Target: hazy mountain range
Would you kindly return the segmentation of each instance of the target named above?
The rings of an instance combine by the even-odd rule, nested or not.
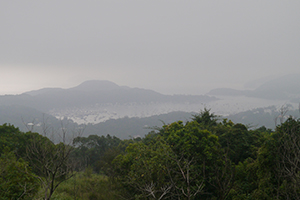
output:
[[[97,80],[87,81],[75,87],[67,89],[57,88],[45,88],[33,91],[29,91],[19,95],[6,95],[0,96],[0,123],[10,123],[15,125],[26,131],[33,128],[39,132],[42,128],[44,122],[54,127],[59,128],[62,124],[60,120],[63,120],[65,124],[76,128],[85,126],[87,134],[109,134],[116,135],[122,138],[145,134],[150,130],[146,127],[160,126],[164,123],[169,123],[179,120],[187,121],[196,113],[204,109],[205,107],[210,109],[216,114],[231,119],[235,122],[239,122],[248,124],[252,126],[259,126],[264,125],[271,129],[275,127],[274,119],[278,115],[280,107],[289,104],[289,110],[293,110],[297,109],[300,95],[300,82],[297,75],[289,75],[265,82],[253,90],[236,90],[228,88],[215,89],[204,95],[164,95],[151,90],[121,86],[109,81],[103,81]]]
[[[10,123],[15,125],[26,131],[31,129],[40,132],[44,123],[57,128],[61,126],[60,120],[64,120],[64,123],[76,128],[86,126],[86,131],[90,134],[110,134],[122,136],[122,134],[118,134],[115,130],[128,130],[123,136],[137,135],[137,130],[143,130],[140,134],[145,134],[145,127],[162,125],[161,119],[169,123],[175,121],[185,119],[189,112],[198,111],[207,103],[218,100],[218,98],[206,95],[166,95],[150,90],[120,86],[109,81],[94,80],[87,81],[75,87],[67,89],[57,88],[45,88],[33,91],[29,91],[19,95],[6,95],[0,96],[0,123]],[[135,121],[128,126],[119,127],[123,118],[127,122],[129,118]],[[135,123],[142,119],[146,119],[142,123]],[[106,125],[99,125],[100,122],[106,122]],[[140,128],[133,128],[139,125],[140,124]],[[146,123],[148,118],[151,122]],[[182,119],[181,115],[185,116]]]
[[[124,117],[149,117],[155,115],[163,114],[175,111],[191,111],[198,110],[199,106],[217,100],[216,97],[205,95],[164,95],[151,90],[136,88],[131,88],[124,86],[118,86],[117,84],[107,81],[93,80],[95,81],[87,81],[75,87],[67,89],[55,88],[46,88],[34,91],[30,91],[19,95],[8,95],[0,96],[0,106],[9,106],[16,105],[29,107],[56,117],[61,118],[67,117],[75,122],[82,124],[95,123],[103,122],[110,119],[116,119]]]
[[[209,95],[242,96],[252,97],[266,99],[292,101],[290,102],[298,103],[300,99],[300,74],[290,74],[288,75],[282,76],[271,80],[264,83],[258,86],[256,89],[252,90],[239,90],[228,88],[219,88],[211,90],[208,94]]]

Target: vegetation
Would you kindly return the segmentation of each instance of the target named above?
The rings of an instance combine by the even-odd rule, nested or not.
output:
[[[250,129],[246,126],[226,119],[221,120],[207,109],[194,116],[188,122],[179,121],[164,125],[148,133],[145,137],[122,140],[114,136],[105,136],[91,135],[87,137],[74,137],[70,144],[65,141],[55,143],[46,137],[32,132],[23,133],[13,126],[5,124],[0,127],[0,199],[90,199],[205,199],[209,200],[268,199],[300,199],[300,120],[291,117],[279,124],[274,131],[263,127],[255,129]]]
[[[28,165],[23,159],[17,159],[13,152],[9,152],[9,148],[5,148],[1,155],[0,160],[0,193],[1,195],[0,199],[30,199],[37,193],[38,187],[38,181]]]

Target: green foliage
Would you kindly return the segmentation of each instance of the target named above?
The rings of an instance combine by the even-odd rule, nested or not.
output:
[[[202,126],[207,129],[211,128],[212,127],[217,125],[217,119],[218,121],[217,117],[219,116],[213,114],[213,113],[210,112],[210,109],[204,108],[204,110],[199,113],[200,114],[194,115],[193,116],[192,120],[195,121]]]
[[[225,119],[219,123],[216,116],[206,109],[198,115],[194,115],[190,122],[177,121],[163,126],[152,131],[143,138],[134,138],[127,140],[121,140],[116,137],[91,135],[87,137],[78,137],[74,139],[72,146],[61,143],[56,144],[47,138],[33,132],[23,133],[13,126],[4,124],[0,129],[0,167],[0,190],[2,199],[17,199],[21,194],[23,199],[37,199],[41,198],[48,199],[113,199],[186,199],[226,200],[251,199],[267,200],[276,199],[300,199],[300,120],[289,118],[277,127],[275,131],[262,127],[250,130],[247,126]],[[42,184],[39,189],[43,192],[37,194],[37,176]],[[83,171],[74,176],[74,169]],[[5,150],[5,146],[9,147],[13,152]],[[80,166],[73,165],[80,162]]]
[[[4,125],[0,126],[0,154],[2,153],[5,147],[7,147],[12,150],[18,150],[20,141],[21,139],[21,133],[18,128],[17,128],[12,125],[2,124]]]
[[[163,190],[160,188],[168,188],[171,183],[169,178],[168,170],[170,166],[171,159],[168,155],[172,153],[169,147],[160,137],[156,137],[155,139],[147,140],[148,141],[147,145],[142,142],[133,143],[128,146],[125,154],[118,155],[113,162],[117,180],[120,181],[124,188],[126,188],[127,192],[125,195],[129,197],[133,194],[138,194],[142,197],[146,197],[150,195],[152,190],[152,195],[158,196],[165,195]]]
[[[216,151],[216,147],[218,144],[218,137],[212,134],[207,130],[202,130],[200,125],[196,121],[188,122],[184,125],[180,120],[179,122],[175,122],[169,125],[164,125],[165,131],[164,129],[163,135],[166,139],[169,145],[171,145],[176,154],[180,155],[182,154],[189,159],[193,157],[201,159],[207,158],[212,160],[214,151]]]
[[[158,133],[152,132],[139,142],[130,144],[126,150],[126,154],[121,154],[113,161],[115,177],[123,191],[122,194],[127,194],[126,198],[145,198],[147,197],[158,198],[164,193],[164,198],[211,199],[272,199],[277,191],[282,191],[287,188],[288,183],[283,181],[279,188],[275,186],[278,181],[278,177],[274,168],[278,163],[275,150],[277,144],[273,138],[276,134],[263,127],[255,130],[250,130],[242,124],[234,124],[232,121],[224,119],[222,123],[217,123],[216,116],[210,113],[207,109],[193,118],[193,121],[187,122],[178,121],[164,126],[160,128]],[[165,188],[165,193],[161,190],[157,188]]]
[[[111,137],[110,135],[104,136],[93,135],[89,135],[86,139],[86,137],[80,137],[74,138],[73,143],[77,148],[75,150],[72,154],[72,157],[75,157],[80,159],[81,165],[85,167],[90,166],[94,167],[93,168],[96,172],[100,172],[103,168],[105,164],[108,160],[104,161],[108,158],[108,153],[106,153],[106,158],[104,159],[101,157],[103,157],[105,152],[109,150],[112,151],[111,149],[115,148],[120,144],[121,140],[115,136]]]
[[[277,163],[279,163],[278,151],[277,152],[278,146],[278,135],[277,133],[273,133],[268,136],[266,140],[258,152],[257,163],[258,161],[258,169],[257,173],[258,179],[258,188],[260,196],[261,196],[267,199],[272,199],[276,197],[279,187],[278,189],[278,184],[280,184],[280,177],[278,176],[276,166],[277,168]]]
[[[300,165],[299,161],[300,155],[300,121],[292,118],[288,118],[285,122],[277,127],[275,132],[270,134],[269,135],[260,149],[258,153],[258,169],[257,173],[259,181],[258,184],[259,195],[267,199],[299,199],[300,193],[299,189],[300,185]]]
[[[223,188],[223,192],[213,192],[215,187],[211,184],[217,185],[210,176],[217,170],[220,171],[220,177],[218,180],[224,179],[223,172],[227,170],[227,173],[232,169],[230,161],[227,167],[222,167],[225,162],[223,154],[218,141],[218,137],[207,130],[203,128],[203,124],[199,124],[196,120],[184,124],[181,120],[168,125],[164,125],[158,134],[151,133],[144,138],[141,142],[131,144],[126,148],[126,153],[118,156],[114,159],[115,170],[118,180],[123,184],[123,188],[127,189],[127,194],[134,194],[143,197],[152,196],[153,198],[166,197],[188,198],[189,199],[199,198],[202,193],[208,193],[212,196],[228,195],[227,189]],[[228,178],[228,181],[231,182],[232,178]]]
[[[54,193],[51,199],[56,200],[108,200],[106,199],[114,200],[121,199],[118,192],[114,189],[114,185],[110,181],[108,178],[102,175],[91,173],[90,168],[88,170],[82,173],[79,173],[75,176],[61,184],[61,185]]]
[[[238,162],[242,162],[246,159],[250,157],[255,159],[257,152],[263,141],[263,137],[264,137],[263,133],[257,130],[255,131],[249,131],[245,125],[239,124],[228,124],[227,121],[223,121],[223,124],[220,124],[214,128],[213,132],[219,136],[219,141],[222,147],[227,151],[231,161],[238,165]]]
[[[229,199],[237,200],[238,199],[254,199],[255,193],[258,187],[258,178],[257,174],[258,166],[257,162],[251,158],[247,158],[243,163],[241,162],[240,161],[236,167],[235,182],[233,187],[229,195]]]
[[[31,199],[37,193],[38,189],[38,181],[35,175],[32,173],[30,168],[26,162],[22,159],[17,159],[13,152],[9,152],[9,148],[5,148],[3,153],[1,154],[0,161],[0,199],[6,200],[7,199]]]

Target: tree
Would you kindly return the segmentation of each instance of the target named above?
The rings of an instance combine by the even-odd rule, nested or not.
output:
[[[72,146],[72,140],[69,140],[69,143],[66,143],[67,130],[63,127],[61,128],[63,141],[55,145],[50,139],[36,133],[29,132],[24,135],[27,139],[26,154],[26,158],[40,182],[44,191],[44,199],[46,200],[50,199],[53,194],[55,190],[61,183],[70,178],[74,176],[78,161],[74,158],[71,159],[71,154],[74,150],[74,146]],[[79,132],[74,134],[81,134],[82,129],[77,131]]]
[[[259,183],[258,187],[259,192],[263,198],[276,199],[300,199],[300,129],[300,121],[290,117],[284,122],[276,128],[275,132],[270,134],[262,146],[259,151],[258,158],[258,175]]]
[[[128,197],[143,198],[151,197],[155,199],[161,199],[171,195],[172,186],[167,169],[170,164],[170,159],[166,155],[170,149],[166,143],[159,137],[149,139],[146,135],[147,144],[143,143],[142,141],[130,144],[126,149],[126,153],[118,156],[113,160],[114,170],[116,175],[117,181],[122,183],[124,189],[125,187],[126,189]]]
[[[77,147],[72,156],[80,158],[81,162],[81,165],[84,167],[92,166],[94,170],[94,171],[98,172],[103,169],[102,168],[105,163],[104,162],[103,157],[106,152],[106,159],[109,153],[106,151],[110,151],[110,153],[120,144],[121,140],[118,138],[114,136],[107,135],[107,136],[90,135],[87,137],[77,137],[73,139],[73,145]]]
[[[216,192],[216,194],[219,200],[225,200],[229,194],[234,185],[236,172],[234,162],[231,161],[228,155],[228,152],[224,152],[223,149],[219,149],[219,154],[217,158],[213,164],[210,167],[214,174],[215,175],[211,176],[211,180],[209,183],[215,188]]]
[[[17,128],[12,125],[8,124],[2,124],[4,125],[0,126],[0,153],[2,153],[3,152],[5,147],[7,147],[11,150],[13,151],[17,151],[18,154],[19,152],[20,144],[22,135],[23,133]]]
[[[155,199],[165,198],[192,199],[197,199],[201,198],[208,199],[216,198],[222,200],[226,199],[234,185],[235,177],[235,166],[229,154],[230,147],[224,149],[219,143],[219,139],[217,135],[211,133],[207,128],[214,130],[212,127],[205,127],[203,123],[200,124],[195,120],[184,123],[180,121],[165,125],[162,128],[158,129],[159,133],[150,132],[142,141],[131,144],[126,148],[126,153],[117,156],[113,162],[119,182],[123,183],[123,188],[127,188],[127,193],[139,195],[134,197],[146,198],[150,196]],[[243,126],[237,125],[235,128],[233,122],[229,128],[248,130]],[[222,126],[218,124],[208,123],[215,127]]]
[[[9,148],[5,148],[3,153],[1,154],[0,161],[0,199],[28,199],[32,199],[35,194],[37,193],[39,185],[36,176],[32,173],[30,168],[26,162],[22,159],[17,159],[13,152],[9,152]]]
[[[290,117],[281,126],[277,127],[277,132],[280,136],[280,138],[277,152],[279,157],[279,161],[277,164],[278,175],[284,178],[283,186],[285,186],[283,191],[286,197],[290,199],[300,199],[300,121],[294,119]]]
[[[235,167],[235,181],[233,186],[228,195],[228,199],[261,199],[256,194],[258,190],[258,179],[259,181],[257,174],[258,169],[258,165],[257,161],[251,158],[247,158],[244,162],[239,162]]]
[[[204,108],[205,109],[198,114],[193,116],[192,120],[195,121],[205,128],[208,129],[212,128],[212,127],[217,125],[218,118],[217,120],[217,118],[218,116],[210,112],[210,109]]]
[[[201,193],[208,190],[208,180],[207,178],[211,172],[208,167],[217,159],[218,143],[218,137],[217,137],[207,130],[203,130],[203,127],[196,121],[187,122],[186,124],[180,121],[171,124],[163,126],[164,129],[160,133],[171,147],[172,151],[176,154],[175,160],[177,164],[177,168],[173,168],[174,173],[181,172],[176,175],[178,178],[177,186],[175,187],[179,190],[176,192],[183,194],[186,198],[190,199],[195,198]]]

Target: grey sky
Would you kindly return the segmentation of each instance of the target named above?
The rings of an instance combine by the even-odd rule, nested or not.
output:
[[[109,80],[121,85],[151,89],[162,93],[193,94],[201,94],[215,87],[225,87],[240,88],[248,81],[265,77],[276,76],[292,73],[300,73],[300,11],[300,1],[265,0],[237,1],[178,1],[174,0],[164,1],[153,0],[149,1],[115,1],[77,0],[13,1],[5,0],[0,2],[0,67],[1,73],[0,86],[0,94],[9,93],[20,93],[28,90],[46,87],[72,87],[86,80],[93,79]]]

